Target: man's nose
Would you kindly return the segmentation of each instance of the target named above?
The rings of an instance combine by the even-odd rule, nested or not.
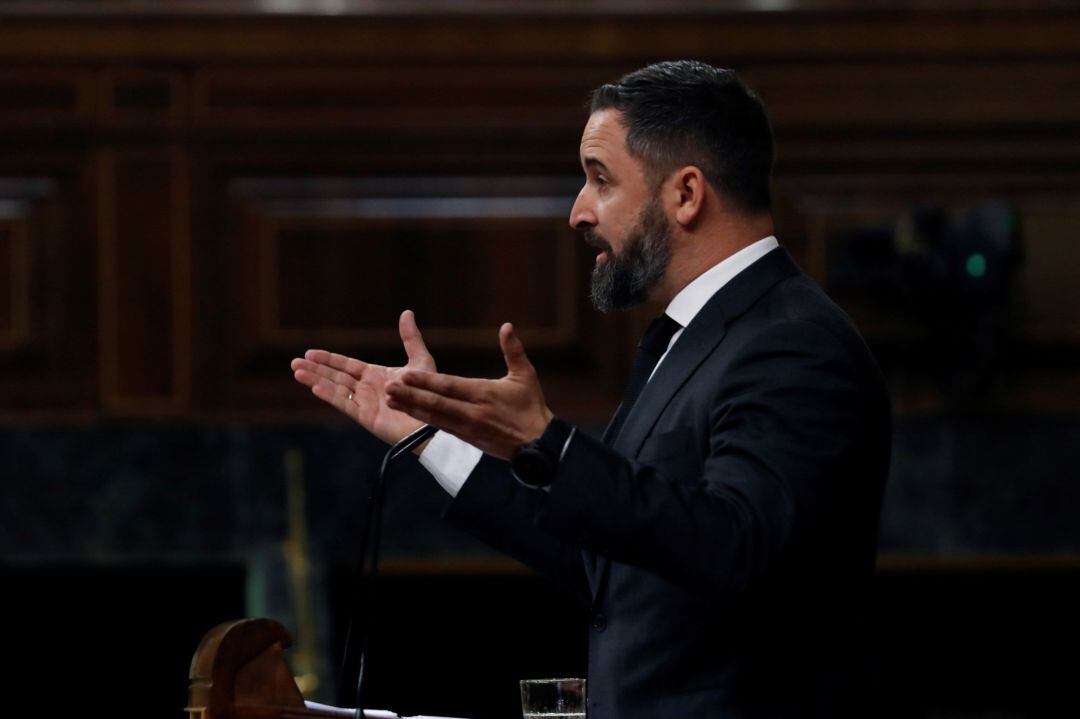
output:
[[[576,230],[581,230],[589,227],[593,227],[597,224],[595,215],[585,199],[586,188],[583,188],[576,198],[569,217],[569,223],[572,228]]]

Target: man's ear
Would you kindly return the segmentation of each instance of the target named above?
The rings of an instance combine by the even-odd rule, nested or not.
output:
[[[681,226],[686,227],[695,223],[703,211],[707,192],[707,182],[702,171],[698,167],[690,165],[679,168],[670,176],[671,182],[670,195],[675,202],[674,215],[675,221]]]

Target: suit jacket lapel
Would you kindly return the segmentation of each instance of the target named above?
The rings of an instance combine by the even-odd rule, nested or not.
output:
[[[602,435],[601,441],[606,445],[610,445],[612,437],[611,436],[615,427],[615,421],[619,414],[622,408],[622,403],[620,402],[608,423]]]
[[[684,331],[669,351],[639,395],[637,401],[627,417],[613,445],[616,450],[628,457],[634,457],[660,414],[677,392],[725,335],[725,318],[721,308],[710,301]],[[709,309],[707,318],[701,316]]]
[[[781,247],[770,252],[731,280],[711,297],[678,338],[643,389],[614,442],[613,448],[625,456],[634,458],[662,412],[677,392],[724,338],[727,324],[745,312],[776,283],[800,271],[785,249]],[[586,560],[586,569],[594,590],[593,609],[597,607],[606,584],[610,560],[600,555],[594,566]],[[611,428],[610,424],[604,436],[605,443]],[[586,552],[587,559],[596,556]]]
[[[726,323],[747,311],[772,285],[799,271],[784,248],[776,248],[739,274],[713,295],[685,329],[642,391],[626,419],[614,445],[617,450],[629,457],[635,456],[661,413],[677,392],[723,339],[726,333]]]

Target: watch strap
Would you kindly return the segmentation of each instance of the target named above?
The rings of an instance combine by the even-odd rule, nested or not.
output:
[[[510,462],[512,472],[519,482],[531,488],[545,488],[553,481],[563,452],[577,429],[554,416],[540,437],[523,445],[516,450]]]
[[[538,448],[550,457],[556,463],[560,460],[568,441],[574,433],[575,428],[557,417],[553,417],[543,433],[536,441]]]

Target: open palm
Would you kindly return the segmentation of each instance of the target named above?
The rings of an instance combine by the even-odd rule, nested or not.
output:
[[[348,416],[383,441],[393,444],[422,425],[419,421],[402,412],[390,409],[386,402],[385,385],[405,368],[372,364],[324,350],[313,349],[306,352],[304,358],[295,358],[291,364],[295,379],[311,389],[313,394]],[[406,368],[435,372],[436,368],[434,360],[424,343],[412,311],[403,312],[399,321],[399,331],[408,359]]]

